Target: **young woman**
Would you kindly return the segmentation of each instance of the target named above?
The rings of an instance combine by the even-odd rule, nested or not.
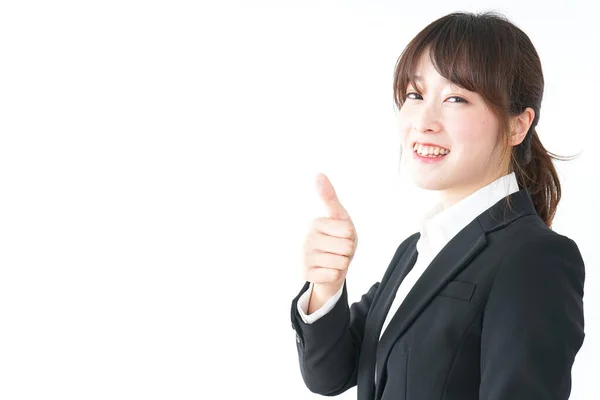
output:
[[[568,399],[571,388],[571,367],[584,339],[583,291],[584,285],[584,264],[576,243],[550,228],[562,192],[551,156],[542,145],[535,128],[539,119],[544,83],[539,57],[527,35],[499,14],[452,13],[431,23],[409,43],[396,64],[394,84],[404,163],[419,187],[439,192],[440,202],[423,223],[422,228],[399,245],[383,278],[349,308],[345,281],[347,270],[356,249],[357,235],[351,220],[325,175],[318,176],[318,189],[329,210],[329,217],[315,219],[306,240],[304,263],[307,282],[292,303],[291,318],[296,335],[301,374],[309,390],[331,397],[357,385],[358,400],[463,400],[474,399],[497,400]]]

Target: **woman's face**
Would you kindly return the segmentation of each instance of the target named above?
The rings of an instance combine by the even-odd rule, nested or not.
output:
[[[416,73],[420,78],[416,82],[418,89],[410,85],[406,88],[404,103],[398,113],[398,121],[403,149],[402,161],[408,168],[415,184],[421,188],[440,191],[444,205],[448,206],[491,182],[505,173],[499,172],[508,169],[508,158],[499,165],[503,150],[499,137],[499,123],[497,118],[487,106],[480,95],[454,85],[439,74],[432,65],[427,50],[422,53]]]

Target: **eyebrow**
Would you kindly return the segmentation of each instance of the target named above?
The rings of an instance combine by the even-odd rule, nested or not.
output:
[[[467,90],[468,92],[468,89],[462,87],[450,81],[448,81],[448,85],[452,87],[454,91],[455,90]],[[415,74],[417,75],[413,75],[413,79],[414,83],[417,83],[424,82],[424,79],[422,75]]]

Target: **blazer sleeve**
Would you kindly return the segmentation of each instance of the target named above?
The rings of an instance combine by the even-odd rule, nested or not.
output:
[[[313,284],[310,282],[309,288],[299,297],[298,301],[298,305],[297,309],[300,316],[304,323],[309,324],[313,323],[329,312],[334,306],[340,298],[344,288],[344,285],[342,285],[336,294],[317,310],[310,314],[307,314],[309,305],[310,297],[311,297]]]
[[[571,369],[576,355],[582,345],[584,338],[583,294],[585,274],[584,264],[577,245],[570,238],[553,233],[536,237],[521,244],[507,256],[495,279],[484,311],[481,344],[481,381],[479,398],[489,400],[568,400],[571,389]]]
[[[304,323],[298,314],[297,305],[298,299],[309,286],[308,281],[292,303],[292,326],[296,330],[297,346],[301,374],[306,385],[312,392],[327,396],[335,396],[356,385],[357,379],[358,362],[367,315],[380,282],[375,283],[360,299],[349,307],[346,282],[344,282],[342,294],[340,298],[329,312],[311,324]]]

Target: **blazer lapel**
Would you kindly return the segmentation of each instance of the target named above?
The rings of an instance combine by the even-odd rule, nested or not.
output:
[[[400,284],[415,263],[417,254],[416,249],[416,238],[408,247],[394,268],[388,280],[382,283],[382,289],[379,296],[375,298],[371,307],[371,311],[366,320],[366,326],[370,329],[365,329],[359,362],[357,381],[358,381],[357,398],[360,400],[373,399],[375,378],[374,373],[379,336],[384,322],[392,303],[396,292]]]
[[[432,261],[423,274],[417,281],[391,320],[380,340],[377,352],[377,368],[379,372],[377,376],[376,386],[381,389],[381,380],[385,373],[385,364],[392,346],[427,305],[433,297],[481,251],[486,244],[485,232],[481,228],[479,223],[471,223],[468,227],[459,232],[440,252]]]
[[[392,347],[397,340],[409,327],[436,294],[466,266],[487,244],[486,233],[500,228],[522,216],[536,213],[527,189],[523,189],[510,196],[511,208],[507,208],[505,200],[501,200],[470,223],[462,230],[440,251],[417,281],[393,317],[378,343],[376,356],[377,374],[375,385],[377,392],[374,398],[378,399],[381,394],[386,373],[385,365]],[[377,308],[381,308],[385,305],[384,319],[396,293],[397,285],[387,292],[389,297],[382,304],[377,304]],[[379,334],[382,325],[378,325],[377,334]]]

